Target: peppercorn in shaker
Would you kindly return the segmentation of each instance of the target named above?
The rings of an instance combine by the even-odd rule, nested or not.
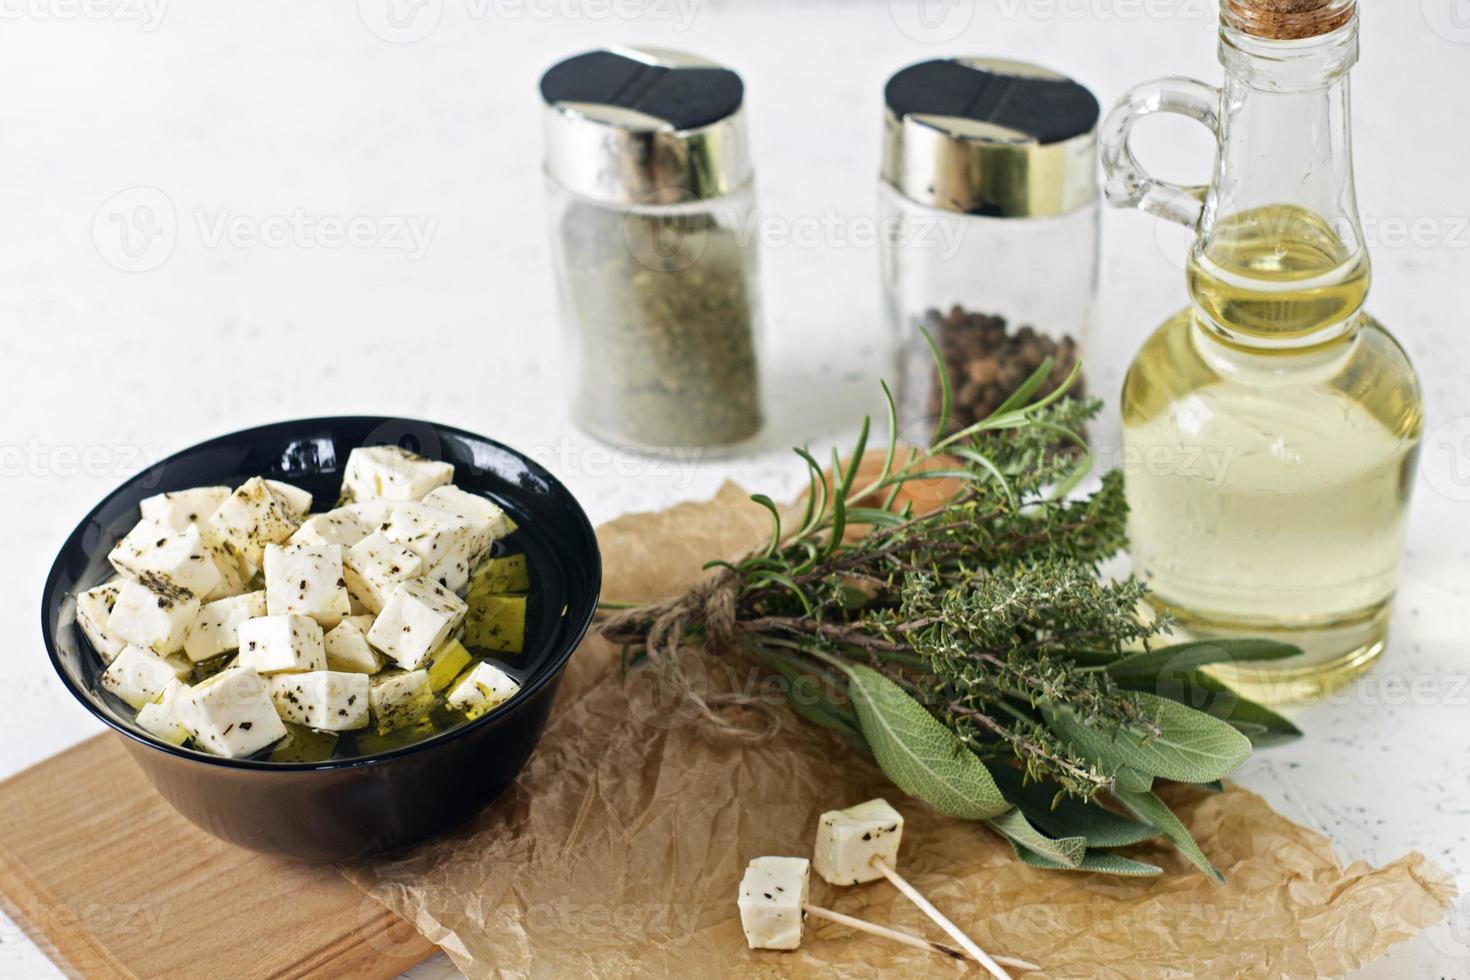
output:
[[[1094,306],[1098,257],[1098,205],[1095,133],[1100,104],[1086,88],[1064,76],[1022,63],[982,57],[927,61],[904,68],[889,79],[885,91],[885,134],[879,206],[884,232],[881,262],[889,323],[899,349],[897,404],[906,440],[927,441],[939,419],[941,390],[933,356],[920,328],[936,341],[953,389],[952,429],[987,417],[1049,357],[1054,361],[1046,390],[1064,380],[1080,360]],[[1071,392],[1082,395],[1080,379]]]
[[[747,148],[742,80],[735,72],[699,58],[665,50],[622,48],[584,53],[551,67],[540,81],[545,111],[545,159],[551,229],[577,423],[594,435],[614,443],[646,449],[733,447],[754,437],[762,426],[758,355],[759,333],[754,236],[743,235],[754,207],[753,174]]]

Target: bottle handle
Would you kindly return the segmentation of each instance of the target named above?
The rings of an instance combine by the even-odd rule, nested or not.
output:
[[[1103,122],[1099,139],[1107,199],[1113,206],[1136,207],[1148,213],[1194,228],[1200,221],[1207,185],[1187,186],[1156,179],[1144,170],[1130,148],[1129,141],[1134,125],[1145,116],[1160,112],[1178,113],[1201,122],[1218,138],[1221,90],[1200,81],[1182,77],[1167,77],[1139,84],[1130,89],[1119,99]]]

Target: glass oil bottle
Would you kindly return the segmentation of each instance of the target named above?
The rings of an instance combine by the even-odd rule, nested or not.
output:
[[[1222,91],[1188,79],[1164,79],[1127,92],[1104,124],[1101,142],[1109,199],[1191,226],[1197,231],[1185,274],[1191,304],[1151,335],[1129,370],[1121,399],[1131,543],[1136,570],[1151,587],[1154,609],[1173,618],[1181,638],[1268,637],[1302,646],[1305,655],[1280,661],[1226,664],[1211,670],[1245,695],[1268,702],[1307,701],[1365,671],[1384,651],[1423,419],[1417,377],[1401,347],[1363,308],[1372,276],[1356,206],[1350,151],[1348,72],[1357,59],[1357,16],[1354,0],[1223,0],[1219,52],[1227,77]],[[1127,148],[1131,126],[1156,110],[1182,113],[1214,129],[1220,141],[1212,184],[1206,188],[1180,187],[1149,178]]]

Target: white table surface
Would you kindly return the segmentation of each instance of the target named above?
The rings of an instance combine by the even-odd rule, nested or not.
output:
[[[1053,65],[1087,82],[1107,105],[1129,84],[1164,73],[1219,78],[1209,0],[933,0],[923,12],[906,2],[738,3],[713,0],[262,0],[233,4],[160,0],[0,0],[0,399],[0,636],[8,694],[0,726],[0,776],[22,769],[100,729],[51,675],[37,632],[39,588],[57,546],[83,513],[116,483],[164,454],[226,430],[298,415],[362,412],[428,417],[491,434],[541,455],[598,520],[708,495],[727,477],[780,496],[795,493],[800,471],[783,448],[806,438],[827,446],[874,400],[879,344],[876,254],[852,240],[872,221],[882,80],[907,62],[953,53],[993,53]],[[1376,267],[1372,309],[1397,332],[1422,371],[1430,418],[1392,646],[1380,667],[1334,703],[1295,712],[1308,737],[1252,759],[1237,777],[1288,815],[1331,836],[1343,858],[1382,862],[1418,848],[1470,885],[1470,547],[1470,329],[1470,199],[1463,180],[1470,151],[1470,17],[1464,0],[1368,2],[1354,92],[1358,186]],[[644,459],[592,443],[566,421],[541,198],[536,77],[558,57],[621,40],[695,50],[741,69],[746,81],[764,218],[777,228],[822,227],[818,244],[769,246],[763,256],[773,372],[786,379],[765,449],[737,460]],[[1110,397],[1144,334],[1183,302],[1183,233],[1135,212],[1106,215],[1100,322],[1089,357],[1095,388]],[[1391,954],[1365,977],[1470,976],[1470,909],[1463,898],[1449,922]],[[1185,121],[1163,120],[1142,130],[1154,164],[1179,179],[1205,173],[1209,137]],[[0,975],[32,978],[57,974],[9,922],[0,923]],[[318,224],[299,237],[267,238],[283,219],[366,219],[369,242],[337,247]],[[148,215],[162,233],[128,253],[115,221]],[[414,971],[425,978],[446,972],[443,958]]]

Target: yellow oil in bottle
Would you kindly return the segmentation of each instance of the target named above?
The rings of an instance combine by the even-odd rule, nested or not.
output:
[[[1219,676],[1250,697],[1272,702],[1308,700],[1364,671],[1382,651],[1395,588],[1422,418],[1415,373],[1397,343],[1377,322],[1360,313],[1371,278],[1365,253],[1349,251],[1324,222],[1298,207],[1271,207],[1221,219],[1189,263],[1188,282],[1193,306],[1168,320],[1147,342],[1129,371],[1122,398],[1125,474],[1130,510],[1130,534],[1136,569],[1154,591],[1153,605],[1174,617],[1183,638],[1266,636],[1302,645],[1306,655],[1279,665],[1219,667]]]

